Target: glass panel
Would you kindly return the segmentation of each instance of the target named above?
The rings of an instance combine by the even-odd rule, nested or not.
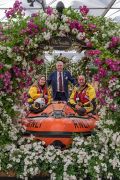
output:
[[[73,0],[71,3],[72,7],[77,8],[80,6],[86,5],[88,8],[106,8],[108,4],[109,4],[111,0],[91,0],[93,1],[87,0]]]
[[[87,0],[68,0],[70,1],[66,0],[67,1],[63,0],[62,1],[64,4],[66,8],[70,6],[74,7],[75,8],[79,8],[79,6],[85,5],[89,7],[90,8],[104,8],[108,6],[108,4],[112,1],[110,0],[91,0],[93,1]],[[50,3],[52,7],[56,7],[56,4],[61,0],[55,0],[57,1],[53,0],[46,0],[47,7]]]
[[[106,15],[107,18],[110,18],[117,22],[120,22],[120,8],[119,10],[117,9],[113,9],[109,10],[109,11]]]
[[[92,15],[98,16],[102,15],[102,13],[106,10],[103,8],[107,8],[109,3],[112,1],[110,0],[91,0],[93,1],[87,0],[72,0],[66,1],[62,0],[62,1],[64,4],[66,8],[70,6],[71,6],[76,9],[79,9],[79,7],[85,5],[89,8],[90,8],[89,14]],[[55,8],[57,4],[60,0],[46,0],[46,4],[47,6],[49,5],[54,8]]]
[[[5,21],[6,18],[5,13],[5,9],[0,9],[0,21]]]
[[[34,7],[31,7],[29,2],[28,4],[27,1],[28,0],[21,0],[22,4],[23,7],[27,9],[26,10],[25,12],[26,16],[30,16],[32,13],[36,13],[41,8],[41,4],[37,2],[34,3]],[[8,0],[10,1],[6,0],[7,1],[3,0],[0,0],[0,19],[1,21],[5,21],[5,16],[4,11],[5,13],[5,8],[8,8],[6,9],[13,7],[13,5],[15,1],[16,0]]]
[[[31,9],[27,9],[25,12],[26,17],[27,16],[31,16],[31,14],[36,13],[40,10],[38,9],[33,9],[35,8]]]
[[[116,0],[113,6],[111,7],[114,8],[120,8],[120,0]]]
[[[41,8],[41,4],[36,1],[34,3],[34,7],[30,6],[30,3],[27,2],[27,0],[21,0],[22,4],[23,7],[28,8],[34,8],[32,9],[37,8]]]
[[[13,3],[14,5],[15,0],[0,0],[0,8],[9,8],[13,7]],[[20,0],[21,3],[22,1],[22,6],[26,8],[41,8],[40,2],[39,4],[36,0],[34,3],[34,7],[32,7],[29,5],[31,4],[26,1],[28,0]]]
[[[99,16],[103,13],[105,9],[103,8],[107,8],[110,2],[112,2],[112,0],[91,0],[93,1],[87,0],[62,0],[66,8],[70,6],[71,6],[76,9],[79,9],[79,6],[86,5],[90,10],[89,14],[92,15]],[[29,14],[34,13],[38,11],[41,7],[40,3],[36,2],[34,2],[34,7],[32,7],[31,8],[30,3],[27,2],[27,0],[21,0],[22,4],[23,2],[23,8],[24,6],[27,10],[26,11],[26,15],[31,15]],[[0,0],[0,19],[4,18],[4,8],[8,8],[12,7],[15,0]],[[116,9],[110,9],[108,13],[106,15],[107,17],[111,16],[113,18],[117,17],[115,16],[120,16],[118,9],[119,7],[120,9],[120,0],[116,0],[116,1],[112,7],[113,8],[118,8]],[[46,4],[47,6],[50,5],[54,8],[55,8],[57,4],[60,0],[46,0]]]
[[[0,0],[0,8],[10,8],[13,4],[15,1],[16,0]]]
[[[54,8],[55,8],[57,4],[60,0],[52,1],[51,1],[46,0],[46,5],[48,6],[50,2],[51,6],[50,4],[50,6]],[[71,6],[71,1],[67,1],[67,0],[66,1],[62,0],[62,1],[67,9],[69,6]],[[51,3],[52,2],[53,2],[52,5]]]
[[[95,16],[101,16],[102,14],[105,10],[106,9],[90,9],[89,14]]]
[[[119,22],[120,22],[120,9],[116,14],[115,12],[115,17],[113,19],[114,21]]]
[[[116,9],[110,9],[106,15],[104,16],[107,17],[112,18],[116,17],[116,13],[120,11],[120,10]]]
[[[120,22],[120,0],[116,0],[112,7],[111,8],[105,16],[106,17],[111,18],[115,21],[118,22]],[[113,9],[112,10],[112,8],[113,8]]]

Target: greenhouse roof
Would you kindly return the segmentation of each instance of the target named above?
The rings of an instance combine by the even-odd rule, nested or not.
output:
[[[99,16],[105,16],[109,18],[111,18],[115,21],[120,22],[120,0],[91,0],[93,1],[87,0],[62,0],[62,1],[64,4],[65,8],[69,7],[70,6],[74,8],[75,9],[79,9],[80,6],[85,5],[90,9],[89,13],[90,15]],[[30,15],[38,11],[42,8],[42,3],[44,6],[45,7],[50,6],[54,8],[55,8],[57,4],[60,0],[20,0],[22,3],[24,8],[26,8],[26,16]],[[6,9],[8,9],[12,7],[15,1],[16,0],[0,0],[0,19],[1,21],[5,21],[6,19],[5,13],[4,13]],[[34,3],[31,3],[32,2]]]

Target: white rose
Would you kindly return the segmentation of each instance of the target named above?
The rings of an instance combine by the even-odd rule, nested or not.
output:
[[[83,38],[83,37],[82,33],[78,33],[76,37],[78,40],[82,40]]]
[[[17,56],[16,61],[20,62],[21,60],[22,62],[22,58],[19,56]]]
[[[43,13],[41,12],[43,18],[46,19],[48,15],[47,13]]]
[[[55,15],[54,14],[50,14],[52,15],[48,17],[50,17],[50,20],[54,20],[55,19]]]
[[[105,38],[106,36],[106,34],[102,34],[102,37]]]
[[[63,22],[67,22],[69,19],[66,15],[62,15],[61,17],[63,20]]]
[[[75,28],[73,28],[72,31],[73,34],[78,34],[78,30]]]
[[[34,44],[34,48],[37,48],[38,46],[38,44]]]
[[[20,161],[20,159],[15,159],[17,160],[15,161],[19,163]]]
[[[53,25],[53,30],[55,31],[57,28],[57,24],[55,22]]]
[[[66,36],[63,31],[60,31],[57,35],[57,36],[64,37]]]
[[[33,172],[33,168],[31,167],[29,170],[29,172]]]
[[[43,33],[43,37],[45,40],[49,40],[51,36],[50,32],[45,33],[47,32],[45,32]]]
[[[6,51],[7,49],[7,47],[1,46],[0,47],[1,52],[2,51]]]
[[[5,67],[9,69],[13,66],[11,65],[5,64]]]
[[[90,42],[89,41],[86,37],[85,42],[86,43]]]

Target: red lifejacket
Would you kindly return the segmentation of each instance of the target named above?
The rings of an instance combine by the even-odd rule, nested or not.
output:
[[[86,93],[87,87],[84,88],[84,89],[79,92],[76,92],[74,97],[75,103],[77,101],[82,103],[83,104],[89,102],[89,98]]]
[[[37,91],[38,94],[43,94],[43,99],[44,97],[45,99],[45,101],[46,105],[48,102],[48,98],[45,98],[45,94],[46,95],[48,96],[48,94],[47,87],[45,86],[41,87],[43,86],[38,86]]]

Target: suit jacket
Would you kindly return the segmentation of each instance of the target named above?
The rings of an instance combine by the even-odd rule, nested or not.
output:
[[[63,84],[66,98],[68,99],[68,84],[69,80],[74,86],[75,84],[75,80],[71,75],[69,71],[63,71]],[[54,72],[50,74],[47,81],[49,87],[50,84],[52,86],[53,96],[53,100],[55,98],[57,91],[57,71],[54,71]]]

